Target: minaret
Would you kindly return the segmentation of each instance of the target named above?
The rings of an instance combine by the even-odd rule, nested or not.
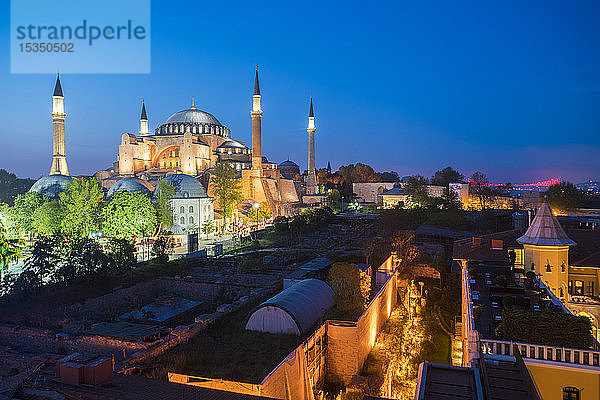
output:
[[[262,163],[261,140],[261,124],[262,114],[260,102],[261,97],[260,93],[258,73],[258,64],[256,67],[255,81],[253,99],[253,107],[251,112],[252,126],[252,169],[256,172],[262,172]]]
[[[58,174],[68,176],[69,174],[66,160],[65,143],[65,123],[64,100],[62,89],[58,73],[53,95],[52,110],[53,132],[53,159],[49,174],[52,175]]]
[[[309,148],[308,169],[308,173],[306,183],[306,191],[308,195],[317,194],[317,185],[315,165],[315,145],[314,134],[316,130],[314,122],[314,114],[313,110],[312,95],[311,97],[307,131],[309,135]]]
[[[148,120],[144,101],[142,101],[142,107],[140,119],[140,129],[139,134],[142,135],[149,135],[148,124]]]

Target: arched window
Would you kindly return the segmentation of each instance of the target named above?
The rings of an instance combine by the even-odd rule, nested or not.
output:
[[[185,208],[186,207],[182,206],[180,208],[180,213],[185,213]]]
[[[191,215],[189,218],[189,224],[193,224],[194,223],[194,219]]]
[[[181,217],[180,220],[180,224],[183,225],[185,224],[185,217]]]
[[[563,395],[562,399],[565,400],[580,400],[580,391],[578,388],[572,387],[568,386],[570,387],[564,387],[563,390]]]
[[[193,206],[189,206],[189,213],[193,213],[194,211],[194,210]]]

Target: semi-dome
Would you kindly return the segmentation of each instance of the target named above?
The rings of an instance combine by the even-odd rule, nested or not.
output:
[[[203,198],[208,197],[204,188],[200,182],[195,178],[189,175],[183,174],[170,174],[172,175],[167,175],[164,179],[172,184],[175,189],[175,193],[173,198]],[[159,189],[157,185],[157,188],[154,193],[155,197],[157,194]]]
[[[222,126],[220,122],[211,114],[207,112],[194,108],[189,109],[180,111],[174,114],[167,119],[166,124],[173,123],[206,124],[213,125]]]
[[[146,195],[150,195],[151,191],[149,184],[138,178],[134,177],[128,177],[120,180],[115,183],[111,187],[108,192],[109,197],[115,193],[121,191],[126,191],[132,193],[140,192]]]
[[[67,186],[73,179],[72,177],[58,174],[51,175],[45,176],[41,178],[33,184],[29,191],[32,192],[36,192],[44,195],[49,198],[54,199],[58,199],[60,193],[66,190]]]

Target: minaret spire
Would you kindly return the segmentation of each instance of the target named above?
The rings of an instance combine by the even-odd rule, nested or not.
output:
[[[142,100],[142,106],[140,120],[140,129],[139,133],[142,135],[149,135],[148,124],[147,111],[146,113],[145,103],[143,99]]]
[[[195,104],[195,99],[196,98],[192,97],[192,104],[191,109],[196,109]]]
[[[255,81],[253,99],[253,105],[251,113],[252,125],[252,169],[260,174],[258,175],[262,177],[262,161],[261,138],[261,125],[262,113],[260,101],[261,99],[258,74],[258,65],[256,65]]]
[[[306,180],[306,191],[308,195],[317,194],[317,182],[316,178],[315,157],[315,143],[314,134],[316,130],[314,120],[315,120],[314,116],[312,96],[311,94],[307,131],[309,135],[309,146],[308,169],[308,174]]]
[[[52,175],[69,175],[66,159],[65,142],[65,123],[64,98],[59,75],[57,72],[57,78],[52,98],[52,110],[53,132],[53,158],[49,174]]]

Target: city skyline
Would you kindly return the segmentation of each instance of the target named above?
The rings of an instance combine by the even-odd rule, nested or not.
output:
[[[136,133],[142,97],[146,103],[151,130],[163,123],[172,113],[188,108],[195,97],[197,107],[216,116],[240,140],[250,145],[249,96],[252,90],[254,64],[260,64],[263,101],[263,153],[275,163],[289,158],[306,168],[308,145],[306,122],[311,92],[315,102],[317,167],[365,163],[380,171],[396,171],[401,175],[422,174],[428,177],[448,164],[468,176],[476,170],[484,171],[492,181],[526,183],[557,177],[577,182],[595,179],[600,169],[597,108],[600,104],[598,74],[600,67],[596,39],[600,29],[592,24],[596,4],[525,6],[496,5],[494,9],[462,4],[450,9],[438,4],[422,10],[415,5],[387,5],[387,13],[350,4],[343,10],[331,5],[318,6],[320,13],[306,13],[306,7],[264,5],[260,16],[254,16],[248,4],[225,10],[218,5],[202,5],[210,15],[227,15],[227,24],[218,18],[203,20],[203,32],[191,26],[192,17],[177,13],[164,2],[152,2],[152,73],[148,75],[61,75],[65,94],[67,155],[72,174],[91,174],[116,162],[115,144],[123,132]],[[55,77],[50,75],[9,75],[7,68],[0,78],[6,94],[0,103],[7,116],[3,132],[6,145],[15,150],[6,155],[3,167],[23,177],[37,178],[47,173],[51,159],[50,99]],[[347,26],[356,17],[361,19],[361,26]],[[8,28],[5,24],[0,31],[7,36]],[[305,15],[299,22],[292,16]]]

